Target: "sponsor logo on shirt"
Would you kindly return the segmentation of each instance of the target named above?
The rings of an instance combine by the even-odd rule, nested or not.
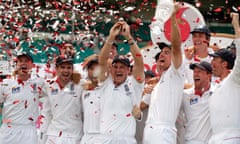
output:
[[[192,105],[198,103],[198,98],[196,97],[194,98],[190,98],[190,105]]]
[[[20,87],[13,87],[12,90],[13,95],[15,93],[19,93],[20,91]]]
[[[53,89],[52,87],[51,92],[51,94],[54,95],[58,94],[58,89]]]

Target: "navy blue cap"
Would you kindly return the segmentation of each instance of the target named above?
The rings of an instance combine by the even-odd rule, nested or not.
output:
[[[204,25],[201,25],[197,27],[193,29],[194,30],[190,32],[191,34],[196,33],[204,33],[209,36],[211,36],[211,35],[210,31],[208,27]]]
[[[201,61],[203,62],[190,64],[190,69],[192,69],[192,70],[196,67],[197,67],[210,73],[212,73],[212,69],[211,64],[205,61]]]
[[[32,59],[31,55],[26,52],[17,52],[17,59],[21,57],[26,57],[31,61],[33,62],[33,57]]]
[[[158,46],[160,50],[161,50],[166,47],[167,47],[171,49],[171,45],[167,44],[163,42],[159,42],[161,43],[157,43]]]
[[[55,65],[56,63],[57,66],[63,63],[68,63],[73,64],[73,59],[69,56],[65,55],[61,55],[57,57]]]
[[[112,64],[114,64],[118,62],[119,62],[129,67],[131,66],[130,63],[129,59],[127,58],[123,55],[118,55],[116,56],[115,56],[112,62]]]
[[[145,73],[145,77],[149,76],[150,77],[155,77],[156,76],[154,72],[152,70],[148,70],[143,73]]]

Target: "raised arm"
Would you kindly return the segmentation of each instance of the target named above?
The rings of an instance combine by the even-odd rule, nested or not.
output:
[[[179,4],[177,3],[175,3],[175,9],[171,17],[171,35],[172,51],[172,61],[175,68],[177,69],[181,66],[182,62],[181,44],[181,37],[179,28],[177,23],[176,14],[177,13],[179,8]]]
[[[232,20],[232,24],[235,32],[235,37],[236,39],[240,38],[240,34],[239,19],[239,14],[237,13],[231,13]]]
[[[115,40],[116,36],[120,34],[121,29],[122,25],[122,22],[118,22],[113,25],[113,26],[110,30],[109,35],[103,47],[100,52],[99,57],[99,65],[101,70],[99,76],[99,80],[102,81],[103,81],[108,77],[109,73],[109,69],[107,63],[109,58],[109,54],[113,43]]]
[[[239,85],[240,85],[240,79],[237,77],[240,77],[240,33],[239,18],[239,14],[237,13],[231,13],[232,19],[232,23],[235,33],[235,37],[236,51],[236,55],[235,64],[233,69],[230,75],[230,78],[234,81]]]
[[[130,47],[130,51],[133,57],[134,61],[133,69],[132,73],[134,77],[137,81],[141,83],[144,82],[145,78],[144,73],[144,65],[143,58],[141,54],[141,52],[139,48],[131,34],[129,25],[125,22],[123,22],[122,29],[121,33],[120,34],[126,38],[128,43]]]

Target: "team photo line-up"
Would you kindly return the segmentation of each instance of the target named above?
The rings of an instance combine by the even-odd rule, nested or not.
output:
[[[77,67],[73,62],[77,52],[71,43],[65,43],[59,48],[59,53],[48,66],[49,70],[43,72],[43,76],[33,74],[32,70],[35,66],[33,57],[26,51],[17,51],[14,61],[14,72],[0,82],[0,97],[2,120],[0,131],[0,144],[240,144],[240,30],[238,13],[231,13],[232,24],[235,34],[234,42],[228,47],[215,49],[210,47],[211,32],[206,25],[199,25],[191,30],[189,34],[192,38],[192,46],[182,49],[181,21],[178,16],[180,10],[183,5],[178,3],[174,3],[173,9],[169,16],[170,38],[170,43],[164,41],[155,43],[158,51],[154,57],[156,72],[146,68],[144,56],[140,49],[128,23],[122,19],[116,22],[110,29],[104,44],[99,53],[87,57],[83,63]],[[116,39],[123,36],[125,44],[129,46],[130,56],[118,54]]]

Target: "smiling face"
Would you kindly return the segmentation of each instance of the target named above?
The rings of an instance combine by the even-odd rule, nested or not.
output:
[[[171,49],[167,47],[164,47],[161,51],[161,52],[157,61],[157,69],[162,70],[164,71],[168,69],[171,64]]]
[[[199,33],[197,32],[192,34],[192,39],[194,46],[195,49],[194,49],[196,53],[196,55],[200,55],[197,53],[207,49],[209,45],[209,37],[208,39],[205,33]]]
[[[130,72],[130,67],[129,67],[124,64],[120,62],[117,62],[113,64],[111,68],[111,74],[115,85],[117,85],[117,86],[121,84],[126,80],[128,75]]]
[[[205,70],[201,69],[197,67],[195,67],[193,71],[194,84],[196,89],[201,89],[203,88],[210,83],[211,78],[211,74],[209,73]]]
[[[64,43],[66,44],[63,44],[60,50],[60,54],[63,55],[74,56],[75,54],[75,49],[72,44],[68,43]]]
[[[33,67],[33,62],[26,56],[21,56],[17,58],[16,66],[18,75],[21,76],[29,75],[31,74],[31,70]]]
[[[62,82],[67,83],[70,81],[71,81],[72,77],[73,69],[73,64],[65,62],[66,63],[63,63],[59,65],[56,66],[56,71],[58,79]]]

